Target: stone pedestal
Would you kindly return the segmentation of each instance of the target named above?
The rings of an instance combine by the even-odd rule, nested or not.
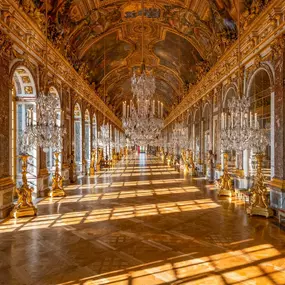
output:
[[[69,165],[67,164],[63,164],[62,166],[61,175],[63,178],[63,183],[66,184],[69,182]]]
[[[44,169],[40,169],[39,174],[37,181],[37,192],[36,196],[39,197],[46,197],[50,189],[49,188],[49,174],[47,169],[45,167]]]
[[[281,180],[276,178],[273,178],[270,184],[271,191],[270,192],[270,203],[271,207],[279,209],[284,209],[285,211],[285,180]]]
[[[15,186],[15,185],[11,178],[9,177],[5,178],[1,178],[0,181],[0,219],[7,217],[14,206],[13,201],[13,193]]]

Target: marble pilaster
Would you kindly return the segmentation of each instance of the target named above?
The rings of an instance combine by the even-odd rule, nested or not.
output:
[[[274,93],[274,140],[274,153],[277,154],[274,159],[274,175],[271,181],[271,192],[270,194],[271,206],[275,208],[281,208],[285,209],[285,132],[284,128],[285,120],[285,106],[284,102],[285,94],[285,36],[283,35],[278,39],[274,45],[274,49],[275,53],[274,58],[275,80]]]
[[[15,185],[12,179],[11,174],[10,160],[9,155],[10,151],[10,117],[9,115],[11,107],[10,101],[9,82],[9,55],[5,53],[5,50],[0,50],[0,76],[1,80],[0,89],[0,103],[1,107],[0,118],[0,218],[6,217],[9,213],[13,206],[13,192]]]

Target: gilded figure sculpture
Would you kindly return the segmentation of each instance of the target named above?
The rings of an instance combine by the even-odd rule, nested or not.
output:
[[[267,218],[273,216],[273,211],[269,206],[269,202],[268,195],[269,193],[265,185],[265,181],[264,176],[262,172],[262,166],[263,154],[256,154],[257,164],[257,171],[253,184],[252,188],[250,190],[251,196],[250,201],[250,205],[247,209],[247,213],[250,215],[259,215],[264,216]]]
[[[218,193],[219,196],[227,196],[232,197],[234,193],[233,180],[230,175],[228,171],[228,153],[225,153],[223,154],[224,158],[224,172],[220,179],[216,181],[216,185],[218,189],[217,193]]]
[[[98,173],[101,169],[101,167],[103,159],[103,151],[100,147],[98,150],[98,157],[96,165],[96,170]]]
[[[33,188],[28,185],[27,177],[27,173],[28,159],[29,155],[24,154],[20,156],[22,163],[22,185],[21,187],[16,189],[17,197],[18,195],[18,200],[16,204],[10,214],[10,217],[15,218],[23,217],[28,216],[34,216],[37,214],[37,210],[33,204],[32,200],[32,196]]]
[[[93,149],[91,155],[91,160],[90,164],[89,175],[95,175],[95,167],[96,153],[96,149]]]

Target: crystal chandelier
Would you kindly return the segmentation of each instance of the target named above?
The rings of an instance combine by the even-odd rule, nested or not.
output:
[[[47,87],[48,65],[47,54],[48,56],[48,40],[47,33],[48,25],[47,8],[46,10],[46,39],[45,62],[45,74],[44,91],[39,94],[36,100],[36,124],[34,124],[34,115],[33,110],[29,110],[26,125],[25,137],[27,138],[29,144],[34,146],[34,147],[38,146],[42,148],[44,152],[48,152],[50,148],[56,152],[60,152],[63,147],[63,138],[66,133],[64,126],[63,128],[64,117],[63,112],[60,111],[60,103],[58,97],[49,92]],[[59,120],[59,115],[61,116]]]
[[[250,105],[249,98],[244,96],[239,99],[235,97],[229,102],[228,107],[228,112],[222,112],[222,123],[221,144],[222,150],[225,151],[236,150],[241,151],[248,148],[248,146],[250,139],[250,133],[249,131],[252,126],[253,115],[250,111]],[[256,121],[257,121],[257,114],[253,114]]]
[[[33,119],[33,111],[29,109],[28,116],[28,123],[26,129],[26,134],[28,138],[29,142],[35,146],[40,146],[46,153],[51,147],[55,152],[60,152],[63,147],[63,138],[66,133],[66,131],[63,125],[63,117],[59,121],[58,117],[60,114],[59,110],[59,105],[58,98],[52,94],[48,93],[45,95],[42,91],[37,98],[36,103],[36,114],[38,114],[37,124],[34,124]]]
[[[139,76],[134,72],[131,82],[131,90],[133,94],[133,100],[131,100],[127,106],[127,102],[123,102],[123,117],[122,119],[125,132],[132,145],[153,145],[158,138],[163,127],[163,106],[162,102],[156,101],[153,99],[156,89],[155,77],[149,72],[147,72],[144,61],[144,0],[142,0],[142,51],[142,63]]]
[[[110,140],[109,133],[110,133],[109,126],[108,124],[103,123],[100,128],[100,130],[98,138],[98,143],[99,147],[103,148],[109,145],[110,144]]]
[[[145,66],[143,62],[141,69],[140,75],[136,75],[135,71],[131,80],[131,90],[134,96],[135,97],[139,100],[148,100],[150,101],[154,94],[156,89],[155,77],[150,73],[147,73]]]

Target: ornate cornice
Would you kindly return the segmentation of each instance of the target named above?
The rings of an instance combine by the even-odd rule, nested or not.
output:
[[[260,63],[261,59],[259,55],[274,42],[275,44],[274,48],[277,49],[282,45],[282,41],[277,39],[285,30],[285,19],[279,16],[285,11],[285,0],[272,0],[261,14],[255,18],[255,19],[247,28],[243,33],[240,40],[241,52],[241,62],[243,66],[250,62],[254,57],[256,66]],[[237,61],[238,42],[235,42],[211,69],[203,78],[199,83],[191,88],[187,96],[183,100],[169,115],[165,120],[165,127],[176,119],[180,115],[195,104],[223,81],[238,71],[238,59]]]
[[[40,65],[44,62],[45,48],[45,37],[36,23],[31,20],[24,12],[20,10],[16,2],[12,0],[4,0],[5,2],[0,8],[0,44],[1,48],[0,53],[13,52],[12,46],[21,50],[35,60]],[[62,55],[48,41],[48,68],[50,73],[54,75],[76,92],[81,97],[96,109],[101,112],[104,113],[107,118],[120,129],[122,129],[122,123],[109,108],[99,97],[96,92],[87,83],[74,69]],[[2,43],[2,39],[5,44],[4,46]],[[8,34],[10,38],[6,38]]]

